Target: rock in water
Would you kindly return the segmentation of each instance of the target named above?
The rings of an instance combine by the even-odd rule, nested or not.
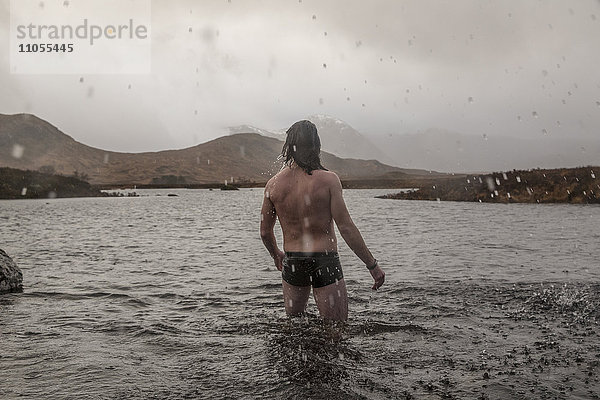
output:
[[[22,291],[22,286],[23,276],[21,271],[13,260],[0,248],[0,294],[9,292],[13,292]]]

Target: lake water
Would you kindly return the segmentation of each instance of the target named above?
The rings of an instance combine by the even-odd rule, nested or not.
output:
[[[390,190],[345,190],[345,197],[352,217],[388,276],[380,292],[372,292],[369,273],[340,238],[340,256],[349,291],[349,322],[344,331],[321,324],[311,298],[307,317],[291,320],[285,317],[279,275],[258,235],[262,189],[236,191],[180,190],[137,190],[143,197],[0,201],[0,245],[23,269],[25,292],[0,296],[0,397],[66,399],[296,398],[359,399],[415,398],[599,398],[600,342],[598,335],[600,296],[600,206],[493,204],[384,200],[373,197]]]

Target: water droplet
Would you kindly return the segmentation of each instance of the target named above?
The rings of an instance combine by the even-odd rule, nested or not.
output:
[[[207,159],[207,164],[210,165],[210,161],[211,160]]]
[[[311,204],[310,196],[307,194],[305,194],[304,197],[304,201],[306,206],[310,206]]]
[[[542,128],[542,133],[545,135],[549,134],[548,133],[548,131],[544,128],[543,130]]]
[[[68,7],[70,3],[68,2],[70,1],[66,0],[63,2],[63,6],[66,7]]]
[[[324,104],[324,102],[323,98],[319,98],[319,104],[322,105]]]
[[[25,148],[24,146],[18,144],[14,144],[12,150],[12,156],[13,158],[20,159],[23,155]]]
[[[324,35],[325,36],[329,35],[328,34],[325,30]]]
[[[545,78],[548,74],[548,71],[546,70],[542,70],[542,74]]]
[[[591,172],[591,176],[594,180],[596,177],[593,171]]]
[[[360,47],[362,45],[362,41],[360,40],[359,40],[355,42],[355,46],[358,47]]]
[[[534,118],[538,118],[538,114],[535,110],[534,112],[533,110],[532,115]]]
[[[310,226],[309,218],[305,217],[303,218],[304,226],[305,228],[309,228]]]
[[[600,107],[600,101],[596,101],[597,108],[598,107]]]
[[[25,196],[27,192],[27,187],[23,187],[21,192],[21,196]]]
[[[518,176],[517,175],[516,180],[519,184],[521,181],[521,180],[520,176]]]
[[[559,126],[560,127],[561,126],[561,122],[558,120],[556,122],[558,127]]]
[[[596,19],[596,15],[594,14],[592,14],[591,13],[590,18],[595,21]]]
[[[468,101],[469,103],[473,103],[474,101],[473,97],[468,97]]]
[[[192,27],[189,27],[188,30],[189,33],[193,32],[192,31]]]
[[[265,191],[265,196],[266,198],[270,198],[270,196],[269,191]]]
[[[84,82],[84,77],[80,77],[79,82],[82,83]]]
[[[57,195],[55,191],[51,191],[49,192],[47,197],[50,199],[54,199],[58,196]]]
[[[499,178],[495,178],[496,185],[498,185],[498,187],[501,183]]]
[[[109,153],[105,153],[104,156],[104,160],[103,160],[106,165],[109,161],[110,155]]]
[[[504,180],[508,180],[507,174],[506,173],[502,173],[503,178]]]
[[[485,133],[481,136],[483,136],[483,139],[487,141],[488,139],[487,133],[486,135]]]
[[[313,14],[312,17],[313,20],[316,20],[317,19],[316,15]]]
[[[323,68],[327,68],[327,64],[325,63],[322,64]]]
[[[292,148],[293,148],[293,152],[296,152],[297,150],[296,145],[293,145]]]
[[[346,100],[349,101],[350,101],[350,97],[347,97]]]

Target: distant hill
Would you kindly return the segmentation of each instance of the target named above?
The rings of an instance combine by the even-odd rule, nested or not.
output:
[[[541,135],[537,138],[522,138],[507,136],[468,135],[441,129],[429,129],[411,134],[393,134],[382,136],[372,136],[372,141],[387,153],[388,158],[380,158],[389,164],[403,168],[425,168],[437,171],[454,172],[482,172],[520,169],[543,168],[574,167],[597,164],[600,159],[600,141],[571,136],[561,138]]]
[[[564,203],[587,204],[600,204],[600,167],[589,167],[554,169],[516,170],[480,175],[459,175],[435,178],[421,182],[417,185],[419,189],[415,191],[385,195],[379,197],[393,199],[416,200],[466,201],[502,203]]]
[[[281,141],[254,133],[233,134],[185,149],[138,153],[122,153],[102,150],[79,143],[49,123],[35,116],[27,114],[7,115],[0,114],[0,166],[41,171],[66,175],[78,174],[94,184],[128,184],[209,183],[227,180],[264,182],[279,170],[280,164],[276,159],[283,145]],[[390,173],[402,174],[407,171],[372,160],[343,159],[322,151],[323,164],[340,175],[342,179],[378,177]]]

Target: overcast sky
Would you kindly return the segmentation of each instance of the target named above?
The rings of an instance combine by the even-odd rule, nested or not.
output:
[[[366,135],[415,133],[430,128],[441,128],[471,135],[537,137],[563,137],[578,136],[595,137],[600,131],[600,0],[560,1],[496,1],[230,0],[162,0],[152,1],[152,74],[132,75],[18,75],[9,73],[9,0],[0,0],[0,114],[28,112],[40,116],[83,143],[108,150],[144,151],[187,147],[222,135],[226,126],[248,124],[267,129],[282,129],[311,114],[327,114],[342,119]]]

